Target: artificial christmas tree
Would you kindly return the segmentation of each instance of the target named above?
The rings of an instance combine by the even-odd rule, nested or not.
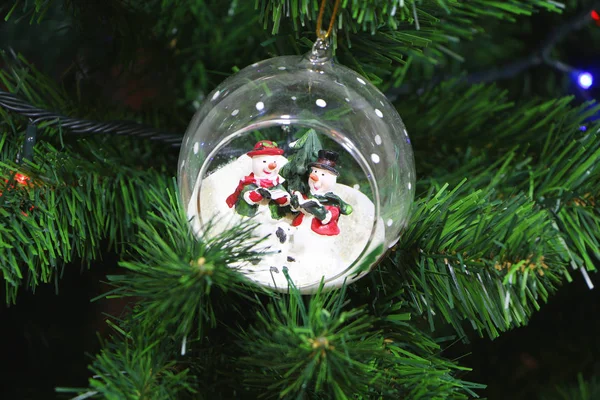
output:
[[[600,54],[599,2],[532,0],[483,1],[215,1],[35,1],[2,4],[0,94],[0,273],[4,300],[0,313],[5,371],[0,381],[3,398],[108,398],[112,399],[225,398],[556,398],[597,393],[594,303],[600,233],[600,150],[595,62]],[[266,255],[256,249],[263,243],[252,218],[222,230],[216,218],[198,230],[190,215],[200,213],[200,197],[190,202],[197,179],[210,179],[210,163],[227,165],[258,145],[273,142],[289,151],[290,163],[278,172],[294,187],[284,197],[256,191],[294,216],[304,215],[307,236],[315,219],[326,225],[335,218],[330,208],[310,200],[312,168],[339,172],[338,180],[377,204],[384,198],[413,199],[381,219],[383,226],[402,233],[385,239],[386,247],[362,254],[359,267],[328,286],[318,276],[305,296],[295,284],[290,267],[265,270],[274,285],[257,285],[243,269],[261,265]],[[239,143],[212,155],[203,150],[219,143],[181,142],[191,117],[212,101],[219,104],[198,137],[214,139],[240,120],[247,129]],[[256,63],[269,66],[275,87],[252,75],[253,90],[235,98],[239,107],[227,108],[230,94],[216,90],[226,77]],[[333,60],[312,78],[324,86],[304,86],[294,73],[311,75],[311,69],[288,70],[317,43],[330,38]],[[363,212],[346,194],[332,191],[340,199],[339,234],[320,236],[348,238],[345,223]],[[251,169],[251,162],[238,179],[223,180],[222,208],[236,214],[226,201]],[[278,126],[254,126],[246,124],[253,112],[268,116]],[[260,60],[286,55],[290,65],[261,64]],[[515,368],[508,350],[526,342]],[[327,249],[316,247],[321,260],[336,261]],[[544,315],[562,322],[547,325],[535,318]],[[267,114],[294,105],[294,114]],[[533,350],[537,342],[545,344],[546,353]],[[412,146],[417,177],[407,152]],[[361,96],[341,96],[342,90],[354,91]],[[369,82],[385,95],[380,101]],[[571,302],[563,293],[582,296]],[[179,159],[180,147],[191,156]]]

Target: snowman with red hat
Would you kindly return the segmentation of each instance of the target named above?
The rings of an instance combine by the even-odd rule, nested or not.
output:
[[[230,209],[235,207],[235,211],[242,216],[253,217],[259,212],[264,210],[259,206],[268,206],[272,216],[276,219],[280,218],[276,208],[289,205],[290,201],[290,196],[286,189],[282,185],[285,179],[279,175],[279,171],[286,160],[283,156],[284,151],[278,147],[274,141],[262,140],[257,143],[252,150],[246,154],[252,159],[252,172],[240,180],[234,192],[226,198],[226,202]]]
[[[317,161],[309,164],[308,186],[310,190],[308,194],[303,194],[298,191],[294,191],[291,201],[291,209],[298,212],[291,225],[298,228],[293,238],[292,250],[295,256],[301,257],[309,253],[322,258],[333,245],[333,238],[341,233],[338,222],[341,215],[348,215],[352,213],[353,209],[351,205],[347,203],[334,193],[339,173],[336,168],[338,153],[328,150],[319,150]]]
[[[264,259],[268,263],[282,264],[287,255],[289,223],[280,222],[290,202],[290,195],[282,184],[286,180],[278,173],[287,160],[283,155],[284,151],[278,147],[275,142],[261,139],[247,155],[251,158],[251,166],[252,172],[242,178],[233,193],[226,198],[226,203],[229,208],[234,208],[236,213],[244,217],[252,218],[258,224],[253,233],[258,237],[267,237],[266,241],[262,242],[266,251],[274,254]]]

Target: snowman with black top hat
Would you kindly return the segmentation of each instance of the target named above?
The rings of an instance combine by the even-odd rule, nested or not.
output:
[[[292,239],[292,247],[291,251],[295,257],[302,257],[305,263],[307,257],[326,257],[328,253],[336,254],[333,244],[334,237],[341,234],[338,222],[341,215],[350,215],[353,210],[351,205],[347,203],[334,193],[339,172],[336,168],[338,157],[338,153],[328,150],[319,150],[317,161],[308,164],[308,181],[309,193],[304,194],[297,191],[293,192],[290,201],[292,210],[297,213],[292,222],[292,226],[298,227]]]

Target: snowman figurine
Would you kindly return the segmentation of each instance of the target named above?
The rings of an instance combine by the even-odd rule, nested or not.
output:
[[[352,207],[333,192],[337,183],[339,172],[335,169],[338,157],[337,152],[326,150],[320,150],[318,154],[318,161],[308,164],[309,170],[308,185],[310,190],[309,194],[303,194],[298,191],[294,192],[290,202],[292,210],[299,213],[293,219],[292,224],[296,229],[292,236],[292,242],[290,248],[290,255],[296,262],[309,265],[318,265],[326,259],[329,268],[337,269],[341,262],[341,256],[336,246],[336,236],[340,234],[338,223],[340,215],[347,215],[353,212]]]
[[[283,186],[284,178],[279,175],[279,170],[284,164],[286,160],[283,156],[283,149],[278,148],[276,143],[268,140],[261,140],[246,154],[252,158],[252,172],[240,180],[236,190],[225,200],[230,209],[235,207],[235,211],[239,214],[246,217],[254,217],[261,211],[268,208],[273,219],[279,219],[279,214],[277,208],[289,205],[290,201],[290,196]]]
[[[230,208],[235,208],[236,213],[244,217],[250,218],[258,224],[253,231],[253,235],[263,239],[256,250],[264,253],[261,263],[263,268],[257,269],[272,268],[277,269],[283,267],[288,255],[290,226],[289,221],[281,220],[287,210],[289,212],[290,196],[282,184],[286,180],[278,174],[281,168],[287,160],[283,156],[283,149],[278,148],[276,143],[268,140],[261,140],[247,154],[252,160],[252,172],[240,180],[236,189],[225,201]]]
[[[292,226],[300,226],[307,217],[310,219],[311,230],[318,235],[327,236],[334,236],[340,234],[338,223],[340,215],[349,215],[353,211],[351,206],[333,193],[339,172],[335,169],[338,157],[337,152],[326,150],[320,150],[318,153],[318,161],[309,164],[309,171],[308,184],[310,191],[309,195],[304,195],[297,191],[295,191],[291,201],[292,208],[300,213],[292,221]]]

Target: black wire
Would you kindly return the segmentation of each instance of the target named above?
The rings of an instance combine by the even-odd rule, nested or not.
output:
[[[538,50],[500,67],[496,67],[486,70],[476,72],[463,76],[438,76],[431,79],[425,87],[419,87],[408,84],[393,88],[389,90],[385,93],[390,101],[396,101],[399,96],[411,93],[421,93],[428,90],[444,81],[455,79],[460,82],[466,82],[470,84],[494,82],[503,79],[511,78],[516,75],[535,66],[545,63],[554,68],[564,71],[565,69],[564,64],[550,58],[550,54],[559,41],[572,31],[578,30],[584,27],[592,21],[591,11],[600,8],[600,1],[596,0],[591,5],[584,7],[586,9],[573,17],[554,28],[541,43]]]
[[[43,122],[47,122],[58,125],[62,128],[76,134],[108,134],[137,137],[166,143],[172,147],[180,147],[183,136],[161,131],[132,121],[115,121],[103,122],[71,118],[33,106],[15,95],[0,89],[0,107],[30,118],[32,124],[37,125]]]

